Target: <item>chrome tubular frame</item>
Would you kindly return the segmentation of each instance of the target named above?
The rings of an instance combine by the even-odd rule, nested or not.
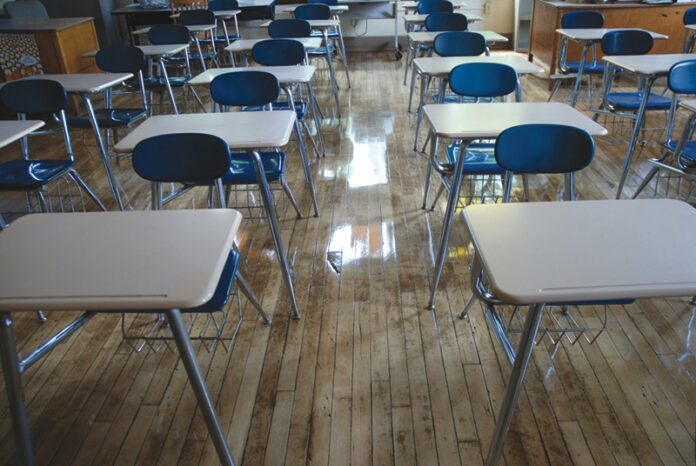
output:
[[[436,263],[431,289],[430,297],[428,305],[428,309],[433,310],[435,303],[435,295],[438,287],[445,261],[452,221],[453,220],[462,183],[465,157],[459,156],[455,165],[451,187],[449,194],[448,199],[438,252],[436,258]],[[472,140],[462,140],[462,147],[466,147]],[[434,160],[431,153],[431,161]]]
[[[248,153],[253,163],[259,184],[259,189],[266,211],[272,236],[281,270],[290,297],[292,310],[292,315],[295,320],[300,319],[300,311],[297,302],[291,270],[283,244],[279,226],[275,210],[275,203],[264,170],[260,154],[258,151],[249,151]]]
[[[294,128],[298,144],[306,181],[309,189],[315,217],[319,217],[319,211],[316,196],[315,189],[307,154],[304,138],[303,138],[301,125],[299,119],[295,117]],[[283,89],[287,97],[291,109],[295,115],[297,115],[292,92],[289,86],[283,86]]]

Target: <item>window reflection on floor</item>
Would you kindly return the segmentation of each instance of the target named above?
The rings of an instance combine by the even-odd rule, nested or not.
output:
[[[387,183],[387,174],[386,143],[382,141],[362,143],[354,143],[352,158],[347,168],[347,179],[349,187],[353,189],[378,185]]]
[[[392,221],[387,222],[376,223],[369,225],[358,225],[344,224],[339,226],[332,232],[328,251],[342,252],[342,264],[345,265],[359,259],[378,259],[382,260],[390,257],[395,254],[395,247],[394,226]]]

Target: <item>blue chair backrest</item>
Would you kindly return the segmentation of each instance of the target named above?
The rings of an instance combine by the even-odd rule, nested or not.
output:
[[[252,47],[252,58],[258,63],[265,66],[286,66],[299,65],[303,63],[305,59],[305,49],[301,42],[291,39],[271,39],[258,42]]]
[[[208,9],[211,11],[230,10],[234,10],[239,9],[239,5],[237,0],[208,0]]]
[[[131,73],[135,74],[145,69],[147,61],[145,56],[140,48],[132,46],[111,46],[100,49],[97,53],[95,59],[97,65],[103,72],[118,73]]]
[[[517,75],[514,69],[509,65],[485,62],[487,63],[470,63],[458,65],[450,72],[449,79],[449,84],[453,92],[461,96],[487,98],[500,97],[513,93],[517,88]]]
[[[685,13],[684,12],[683,21],[686,26],[687,25],[696,24],[696,7],[692,7],[692,8],[687,9]]]
[[[225,141],[217,136],[200,133],[180,133],[155,136],[143,140],[135,146],[132,156],[132,162],[135,172],[141,177],[149,181],[161,183],[186,183],[203,182],[221,178],[230,172],[231,160],[229,148]]]
[[[574,11],[563,14],[561,21],[561,28],[568,29],[581,29],[602,28],[604,24],[604,18],[603,14],[597,11]]]
[[[161,25],[152,26],[148,32],[148,39],[151,44],[156,45],[187,44],[190,42],[190,32],[185,26],[173,24],[165,24]]]
[[[203,9],[199,9],[195,10],[184,10],[180,12],[179,23],[186,26],[201,25],[208,25],[215,24],[216,22],[214,13],[212,11]]]
[[[696,94],[696,59],[692,59],[676,63],[670,70],[668,77],[668,86],[671,91],[676,94]]]
[[[454,11],[453,5],[451,2],[444,0],[428,0],[419,2],[417,9],[418,14],[430,14],[439,12],[450,13]]]
[[[308,4],[318,4],[316,3],[324,4],[332,6],[334,6],[338,4],[338,0],[308,0],[307,3]]]
[[[307,4],[299,6],[295,9],[294,14],[295,18],[299,19],[308,20],[322,20],[331,19],[331,12],[329,6],[325,4],[316,3],[314,4]]]
[[[210,88],[211,99],[218,104],[226,106],[263,106],[276,101],[280,93],[280,85],[276,77],[272,74],[267,72],[266,71],[243,71],[226,73],[216,77],[211,83]]]
[[[19,114],[57,114],[66,108],[67,104],[67,94],[64,88],[59,82],[46,79],[25,79],[7,82],[0,90],[0,98],[5,106],[10,110]]]
[[[278,19],[280,20],[275,20],[270,23],[268,29],[268,33],[271,38],[295,38],[310,37],[311,33],[311,26],[307,21],[299,19]]]
[[[450,56],[478,56],[484,54],[486,50],[486,42],[484,36],[478,32],[460,31],[442,32],[436,36],[433,46],[434,50],[437,55],[445,57]]]
[[[448,13],[440,12],[430,14],[426,17],[425,26],[426,30],[431,31],[464,31],[468,29],[468,21],[465,15],[457,13]]]
[[[39,0],[22,0],[20,1],[5,2],[4,7],[6,13],[10,19],[25,20],[42,20],[49,19],[49,16],[45,7]]]
[[[604,55],[640,55],[648,53],[652,48],[654,40],[648,31],[631,29],[625,30],[612,31],[605,34],[602,39],[602,50]]]
[[[582,169],[589,165],[594,155],[594,143],[592,137],[585,131],[576,127],[552,124],[525,124],[506,129],[496,138],[495,151],[496,162],[505,170],[516,173],[533,173],[548,174],[571,173]]]

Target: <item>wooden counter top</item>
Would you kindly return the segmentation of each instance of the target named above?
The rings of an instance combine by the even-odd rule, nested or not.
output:
[[[0,32],[22,32],[45,31],[61,31],[77,25],[91,21],[91,17],[79,17],[77,18],[53,18],[46,20],[14,20],[4,19],[0,20]]]

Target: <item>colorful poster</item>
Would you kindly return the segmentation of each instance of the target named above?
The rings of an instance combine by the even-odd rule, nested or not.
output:
[[[43,73],[38,47],[34,35],[29,34],[0,33],[0,69],[2,70],[3,80],[8,81],[31,75]]]

